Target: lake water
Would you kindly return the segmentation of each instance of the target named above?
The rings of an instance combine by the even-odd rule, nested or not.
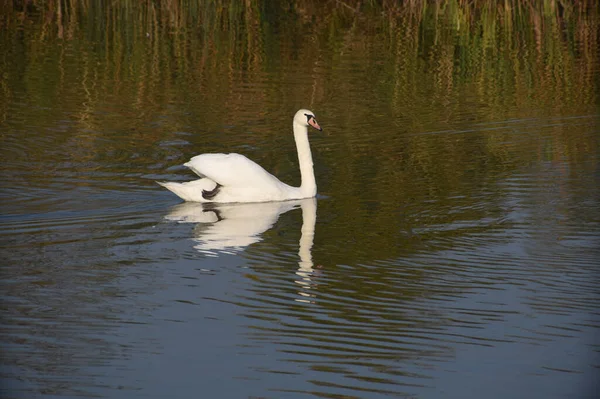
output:
[[[292,2],[271,9],[261,2],[199,3],[94,5],[30,1],[29,6],[5,6],[0,42],[1,236],[2,271],[1,394],[3,398],[59,397],[146,398],[390,398],[597,398],[600,363],[600,66],[598,9],[584,1],[570,8],[550,0],[532,9],[462,8],[450,1],[438,5],[360,6],[351,2]],[[203,152],[240,152],[287,183],[300,184],[291,125],[292,114],[300,107],[313,109],[324,131],[310,134],[319,194],[316,199],[278,203],[214,205],[184,203],[154,182],[191,180],[194,175],[181,164]]]

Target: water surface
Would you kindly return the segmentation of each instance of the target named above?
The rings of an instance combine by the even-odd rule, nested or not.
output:
[[[26,11],[15,6],[3,18],[0,104],[2,303],[2,397],[260,397],[589,398],[597,396],[600,361],[600,216],[597,10],[583,2],[568,9],[543,10],[464,8],[447,1],[442,8],[421,5],[352,9],[352,3],[295,3],[289,8],[247,7],[234,1],[229,8],[137,6],[132,9],[104,6],[59,9],[34,3]],[[314,110],[325,132],[311,135],[319,197],[282,203],[213,205],[187,204],[154,183],[158,180],[185,181],[194,176],[181,165],[196,153],[237,151],[249,157],[289,184],[300,184],[290,119],[300,106]]]

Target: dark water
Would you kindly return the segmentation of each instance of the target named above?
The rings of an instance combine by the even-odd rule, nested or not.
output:
[[[141,14],[125,9],[81,9],[76,13],[40,8],[12,10],[2,21],[1,180],[2,327],[1,396],[9,398],[50,397],[271,397],[376,398],[380,397],[527,398],[597,397],[600,362],[600,281],[599,56],[597,10],[550,17],[533,9],[508,23],[506,14],[479,15],[463,26],[466,11],[448,6],[442,10],[382,9],[353,13],[349,3],[274,11],[231,6],[225,18],[218,9],[160,9],[148,4]],[[319,194],[317,199],[279,203],[209,206],[183,203],[154,182],[189,180],[193,175],[181,165],[196,153],[236,151],[245,154],[288,183],[300,183],[290,119],[300,106],[314,110],[325,132],[311,136]]]

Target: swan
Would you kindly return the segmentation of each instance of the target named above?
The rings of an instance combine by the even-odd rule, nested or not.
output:
[[[244,156],[236,153],[224,154],[202,154],[194,157],[184,165],[198,175],[200,179],[182,183],[170,182],[156,182],[174,193],[185,201],[197,202],[232,203],[282,201],[309,198],[316,196],[317,187],[314,174],[313,163],[308,137],[308,125],[322,132],[312,110],[300,109],[293,118],[293,131],[297,149],[301,178],[301,187],[293,187],[283,183],[256,163]]]

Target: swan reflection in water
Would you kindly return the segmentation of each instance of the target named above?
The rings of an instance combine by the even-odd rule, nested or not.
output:
[[[316,220],[316,214],[317,206],[315,197],[306,199],[277,202],[222,204],[208,204],[188,202],[175,206],[165,218],[173,222],[198,224],[194,231],[195,249],[209,256],[217,256],[221,254],[234,254],[242,251],[251,244],[261,241],[263,233],[272,227],[277,221],[280,215],[296,208],[301,207],[303,220],[299,245],[299,266],[296,273],[300,278],[295,282],[302,287],[299,293],[302,297],[295,300],[302,302],[311,302],[315,295],[310,292],[313,285],[311,279],[313,272],[312,250]]]

